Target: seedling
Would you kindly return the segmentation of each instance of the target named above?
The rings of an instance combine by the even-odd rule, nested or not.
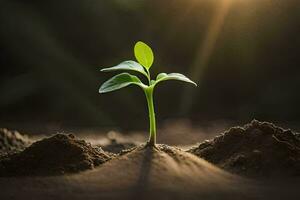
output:
[[[156,142],[156,123],[154,106],[153,99],[153,94],[155,86],[159,83],[163,81],[170,80],[177,80],[186,82],[197,86],[197,84],[185,76],[179,73],[162,73],[158,74],[155,80],[151,80],[150,72],[150,68],[152,65],[154,60],[154,56],[151,48],[146,44],[140,41],[135,44],[134,49],[134,54],[137,62],[131,60],[123,62],[113,67],[101,69],[102,72],[109,72],[114,71],[125,70],[139,72],[147,78],[148,82],[147,84],[144,84],[137,76],[126,73],[122,73],[115,76],[111,78],[102,84],[99,90],[99,93],[105,93],[120,89],[130,85],[136,85],[143,89],[146,97],[148,107],[149,117],[150,130],[149,135],[149,139],[147,145],[151,146],[155,146]]]

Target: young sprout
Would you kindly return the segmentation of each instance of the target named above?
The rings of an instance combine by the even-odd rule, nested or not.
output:
[[[162,73],[158,74],[155,80],[151,80],[150,72],[150,68],[152,65],[154,60],[154,56],[151,48],[146,44],[140,41],[135,44],[134,49],[134,54],[137,62],[131,60],[123,62],[113,67],[103,69],[100,71],[105,72],[117,71],[121,70],[132,71],[138,72],[142,74],[147,78],[148,82],[147,84],[144,84],[137,76],[126,73],[122,73],[115,76],[111,78],[102,84],[99,90],[99,93],[105,93],[120,89],[130,85],[136,85],[143,89],[146,97],[148,107],[149,115],[149,122],[150,126],[149,139],[147,145],[151,146],[155,146],[156,142],[156,126],[155,113],[153,99],[153,94],[155,86],[159,83],[163,81],[170,80],[177,80],[187,82],[197,86],[197,84],[185,76],[181,74],[177,73]]]

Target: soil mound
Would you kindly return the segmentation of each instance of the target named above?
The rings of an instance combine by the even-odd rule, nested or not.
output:
[[[289,130],[285,130],[271,123],[254,120],[249,124],[247,124],[243,127],[234,127],[211,140],[205,141],[198,146],[187,151],[192,153],[218,166],[231,172],[252,177],[265,177],[288,176],[300,176],[300,135]]]
[[[72,173],[92,168],[107,161],[110,157],[99,147],[92,147],[91,144],[87,143],[83,140],[76,139],[74,135],[56,134],[56,135],[36,142],[21,152],[14,154],[8,156],[0,162],[0,176],[17,176],[52,175],[59,175],[67,173]]]
[[[102,165],[94,170],[85,172],[72,177],[74,183],[82,181],[85,182],[85,188],[89,188],[89,192],[97,191],[115,191],[105,195],[113,199],[198,199],[201,197],[208,199],[213,199],[217,196],[231,199],[237,195],[237,188],[242,194],[243,188],[243,183],[242,179],[234,175],[228,173],[216,167],[204,160],[182,150],[164,145],[157,145],[156,148],[140,146],[124,151],[117,157]],[[74,186],[76,191],[81,189]]]
[[[149,148],[137,147],[127,151],[122,155],[108,161],[93,170],[88,170],[84,172],[67,176],[45,177],[7,178],[0,178],[0,199],[41,199],[45,200],[62,199],[87,199],[91,200],[108,199],[133,200],[137,199],[150,200],[164,200],[168,199],[177,200],[197,200],[201,199],[210,200],[258,200],[266,199],[279,200],[284,199],[295,200],[299,200],[299,180],[292,179],[288,182],[280,180],[276,182],[263,180],[258,182],[255,179],[250,181],[228,173],[216,167],[204,160],[194,155],[172,147],[158,145],[158,148]]]
[[[26,135],[21,135],[19,132],[15,131],[11,131],[7,129],[3,128],[0,128],[0,155],[4,155],[9,153],[21,151],[21,150],[25,149],[26,146],[30,144],[30,141]]]

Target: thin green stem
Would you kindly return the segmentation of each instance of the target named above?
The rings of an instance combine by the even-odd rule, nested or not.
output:
[[[144,90],[145,92],[146,97],[148,106],[149,116],[149,124],[150,130],[149,135],[149,139],[147,144],[150,146],[155,146],[156,142],[156,123],[154,107],[153,98],[153,89],[155,88],[150,86]]]
[[[151,83],[151,78],[150,71],[147,69],[146,68],[147,73],[147,77],[149,85],[150,87]]]

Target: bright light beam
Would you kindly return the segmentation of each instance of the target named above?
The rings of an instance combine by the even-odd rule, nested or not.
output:
[[[203,41],[198,46],[198,50],[196,51],[196,55],[190,71],[189,76],[197,83],[199,88],[201,86],[201,79],[204,71],[208,65],[209,60],[214,48],[221,30],[224,24],[225,19],[228,14],[230,8],[233,0],[222,0],[216,9],[208,29],[206,33]],[[186,87],[184,94],[181,101],[181,114],[187,114],[190,110],[195,100],[198,91],[200,91],[200,88],[195,92],[194,88]]]

